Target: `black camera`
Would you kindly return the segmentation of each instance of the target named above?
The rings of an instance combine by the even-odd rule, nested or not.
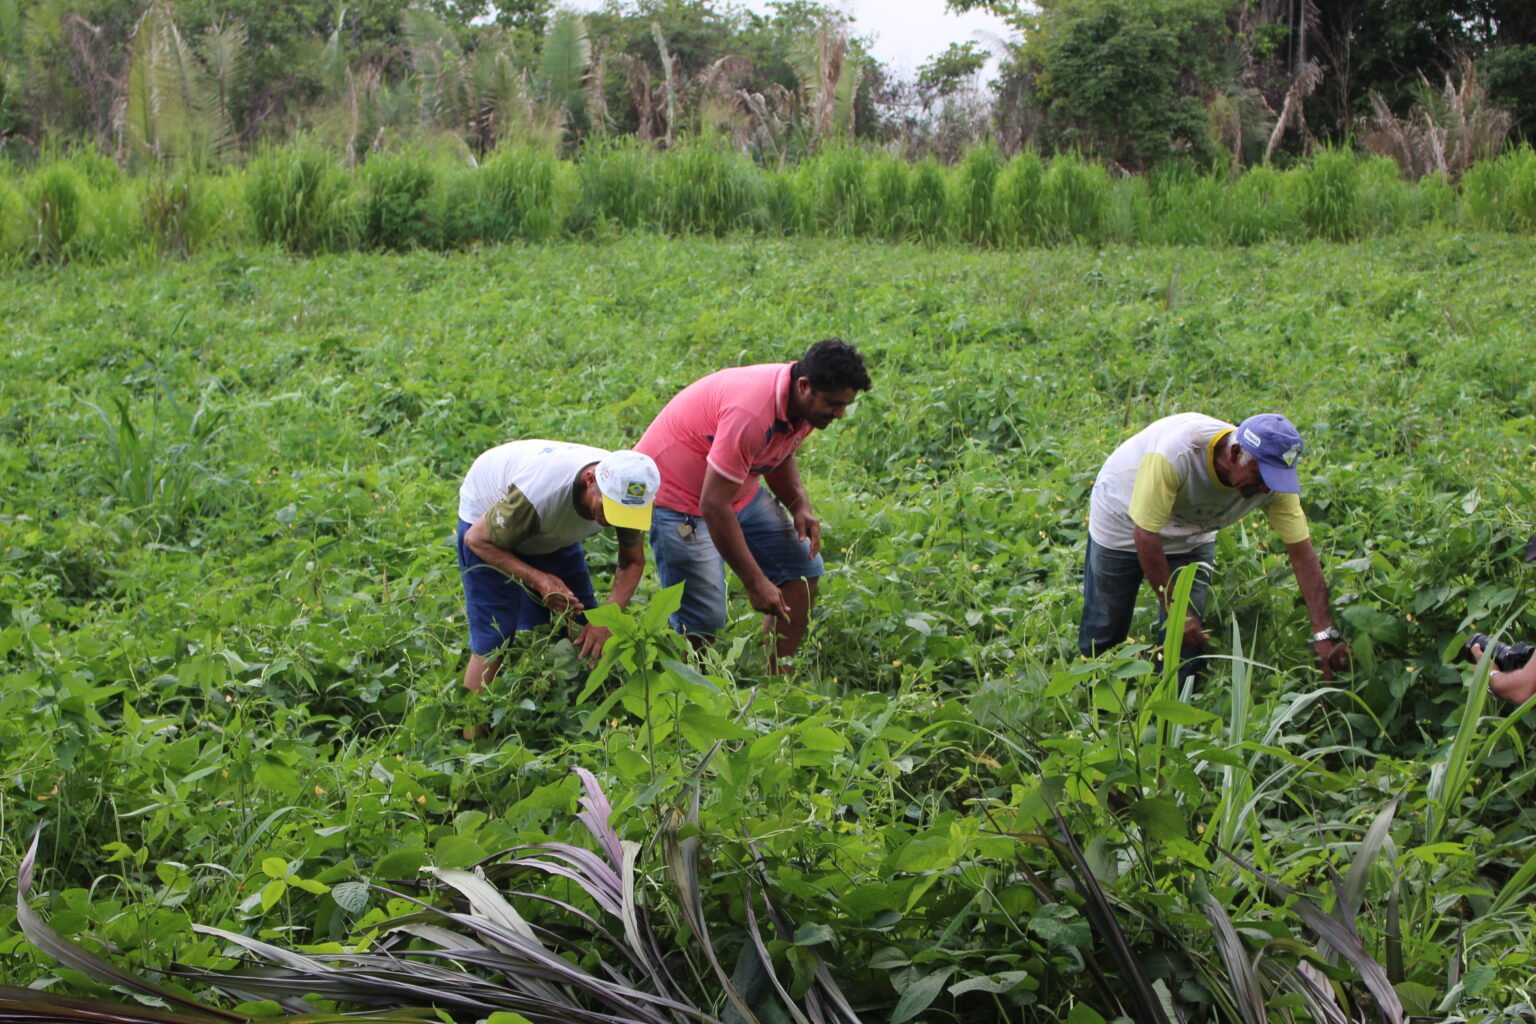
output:
[[[1498,669],[1505,672],[1512,672],[1526,665],[1536,651],[1536,646],[1522,642],[1506,643],[1492,641],[1487,635],[1479,633],[1473,635],[1461,649],[1461,658],[1467,662],[1476,663],[1477,659],[1472,650],[1474,646],[1480,647],[1486,652],[1491,652],[1492,660]]]

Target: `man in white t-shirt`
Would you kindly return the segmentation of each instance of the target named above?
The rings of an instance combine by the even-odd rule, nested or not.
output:
[[[1216,531],[1260,507],[1285,545],[1312,623],[1311,639],[1326,680],[1348,663],[1350,652],[1332,623],[1326,585],[1300,502],[1296,464],[1304,445],[1288,418],[1274,413],[1254,415],[1236,426],[1196,412],[1161,418],[1120,445],[1101,468],[1092,491],[1079,648],[1089,657],[1126,639],[1142,579],[1150,582],[1160,605],[1159,628],[1166,616],[1170,581],[1179,567],[1200,564],[1183,628],[1182,654],[1189,659],[1180,674],[1192,673],[1195,659],[1209,638],[1202,621]]]
[[[645,565],[643,541],[661,479],[653,460],[630,450],[612,452],[579,444],[542,440],[514,441],[486,451],[475,460],[460,489],[458,555],[470,632],[471,657],[463,682],[471,691],[481,691],[499,670],[501,649],[516,633],[549,623],[551,613],[568,615],[582,627],[576,639],[580,655],[590,663],[600,656],[609,631],[583,621],[581,611],[597,606],[581,542],[612,524],[618,534],[618,562],[609,601],[623,607],[633,597]]]

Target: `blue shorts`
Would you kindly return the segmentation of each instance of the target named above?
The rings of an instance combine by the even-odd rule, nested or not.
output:
[[[471,524],[460,520],[458,526],[458,561],[464,588],[471,652],[483,657],[497,653],[517,632],[534,629],[550,622],[550,612],[516,581],[478,557],[465,543],[464,536]],[[541,555],[516,555],[519,559],[536,568],[560,577],[587,609],[597,606],[583,548],[577,543],[552,553]]]
[[[669,619],[674,629],[685,633],[714,634],[723,628],[727,622],[725,561],[713,543],[705,519],[655,505],[650,538],[660,584],[664,588],[683,582],[682,606]],[[770,581],[779,587],[792,580],[816,578],[825,573],[822,557],[810,557],[807,544],[799,538],[789,515],[767,487],[762,487],[737,516],[751,554]]]

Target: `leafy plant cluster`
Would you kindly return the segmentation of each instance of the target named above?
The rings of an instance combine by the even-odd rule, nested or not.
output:
[[[206,1002],[213,983],[253,1014],[421,1007],[429,996],[379,1001],[392,955],[463,1019],[530,1008],[486,979],[545,947],[569,992],[616,980],[729,1017],[723,973],[762,1019],[842,1019],[827,978],[858,1020],[1190,1020],[1517,1019],[1528,1003],[1535,866],[1527,710],[1493,706],[1480,672],[1449,659],[1471,630],[1529,637],[1531,386],[1509,368],[1523,350],[1531,242],[1518,234],[1424,231],[1365,241],[1200,248],[910,248],[846,239],[615,235],[600,245],[518,245],[444,254],[213,252],[170,263],[20,267],[0,303],[13,332],[0,385],[0,614],[0,877],[15,878],[37,833],[28,886],[0,908],[0,974],[58,1010],[63,995],[122,1000],[65,942]],[[865,350],[876,384],[850,417],[806,444],[801,469],[823,522],[829,574],[796,674],[774,679],[746,604],[717,645],[696,658],[663,624],[672,596],[647,584],[631,613],[601,612],[616,638],[591,674],[553,633],[523,640],[485,698],[461,690],[463,615],[450,542],[458,479],[478,451],[519,435],[631,444],[664,400],[706,368],[790,357],[834,332]],[[1189,408],[1236,418],[1260,408],[1286,411],[1308,440],[1303,497],[1356,666],[1331,686],[1319,685],[1285,552],[1258,519],[1222,532],[1211,616],[1221,638],[1211,670],[1190,690],[1151,669],[1149,636],[1091,661],[1074,644],[1088,490],[1106,452],[1153,417]],[[615,553],[606,540],[590,548],[599,572]],[[527,861],[582,865],[577,878]],[[613,813],[593,813],[595,784]]]
[[[1529,233],[1536,222],[1536,154],[1527,146],[1475,165],[1455,185],[1438,176],[1406,183],[1391,160],[1323,150],[1311,163],[1282,171],[1263,166],[1233,177],[1174,168],[1139,177],[1112,178],[1103,168],[1068,155],[1045,160],[1031,151],[1007,160],[992,145],[975,148],[953,167],[849,147],[831,147],[796,167],[765,169],[721,141],[688,142],[662,154],[634,142],[592,143],[577,160],[560,159],[546,146],[507,144],[476,165],[421,149],[374,157],[350,173],[312,142],[270,149],[240,172],[143,178],[123,174],[112,161],[86,150],[59,157],[31,172],[0,177],[0,258],[13,265],[98,262],[271,244],[294,253],[469,249],[512,242],[610,238],[628,232],[698,235],[811,236],[1020,248],[1070,244],[1253,245],[1269,241],[1346,241],[1432,227]]]

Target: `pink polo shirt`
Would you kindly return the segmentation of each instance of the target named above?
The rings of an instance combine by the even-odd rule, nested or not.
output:
[[[732,509],[739,512],[756,494],[761,476],[771,472],[796,451],[813,428],[807,420],[789,422],[787,409],[791,364],[763,364],[719,370],[692,383],[670,400],[634,447],[655,460],[662,478],[656,504],[691,515],[700,515],[700,496],[707,466],[739,485],[732,499]]]

